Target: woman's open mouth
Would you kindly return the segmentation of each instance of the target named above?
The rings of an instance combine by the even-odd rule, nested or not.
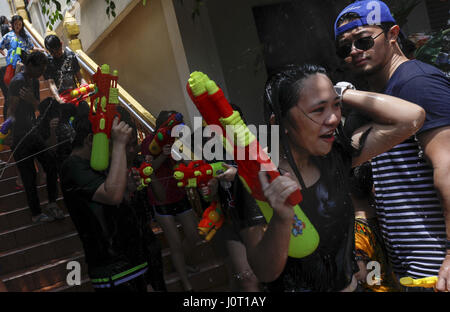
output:
[[[330,134],[321,135],[320,138],[330,143],[334,141],[335,139],[334,133],[330,133]]]

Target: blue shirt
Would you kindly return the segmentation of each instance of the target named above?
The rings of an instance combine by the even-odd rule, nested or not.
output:
[[[450,81],[440,70],[435,67],[416,60],[410,60],[400,65],[392,76],[387,85],[384,93],[393,96],[412,102],[421,106],[426,112],[426,119],[424,125],[418,132],[419,134],[431,129],[450,125]]]
[[[1,40],[0,45],[0,49],[5,49],[9,50],[11,45],[11,42],[16,38],[23,42],[23,46],[27,51],[34,49],[34,45],[33,45],[31,37],[26,34],[24,38],[20,36],[17,37],[14,31],[9,31]]]

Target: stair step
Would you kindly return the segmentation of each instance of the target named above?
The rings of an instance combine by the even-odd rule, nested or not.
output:
[[[228,277],[226,269],[222,262],[209,262],[200,266],[200,271],[196,273],[187,274],[194,290],[198,292],[199,291],[206,291],[209,289],[221,286],[228,284]],[[180,277],[176,272],[166,276],[166,282],[167,288],[169,292],[185,292]]]
[[[15,166],[9,166],[5,169],[4,165],[0,165],[0,178],[1,180],[15,176],[17,176],[18,172],[18,171]],[[11,162],[13,161],[11,158]],[[5,162],[7,160],[6,158]]]
[[[162,229],[157,222],[153,222],[152,227],[153,231],[158,238],[161,244],[161,248],[164,249],[169,248],[169,244],[165,235]],[[183,230],[182,229],[182,225],[179,223],[176,224],[178,231],[178,236],[179,234],[181,240],[183,241],[185,239],[185,235]]]
[[[27,206],[27,200],[26,195],[24,190],[20,190],[22,191],[17,191],[12,193],[0,196],[0,213],[5,212],[11,211],[21,207]],[[47,190],[45,185],[40,185],[42,186],[37,186],[37,190],[40,202],[46,201],[48,200],[47,195]]]
[[[17,191],[21,189],[16,189],[17,186],[16,183],[17,176],[12,176],[14,177],[11,177],[0,180],[1,189],[0,190],[0,196],[2,195],[6,195],[10,193]]]
[[[35,291],[55,284],[61,282],[66,282],[67,275],[69,272],[67,269],[67,264],[71,261],[78,261],[81,265],[81,272],[82,276],[87,275],[87,267],[84,261],[84,256],[83,252],[79,251],[68,256],[53,260],[45,265],[41,265],[26,269],[19,272],[14,272],[14,273],[2,278],[2,279],[9,291]]]
[[[0,151],[0,160],[6,162],[7,162],[10,156],[12,151],[11,150],[9,146],[4,145],[2,151]],[[0,111],[0,116],[1,114],[1,109]],[[10,161],[12,162],[13,160],[11,159]],[[2,123],[1,121],[0,124]]]
[[[197,265],[207,262],[219,260],[214,253],[214,252],[209,244],[205,242],[200,242],[194,249],[192,253],[192,259],[188,262]],[[164,270],[164,274],[166,275],[176,271],[172,261],[171,252],[170,248],[162,249],[162,259]]]
[[[68,285],[64,282],[60,282],[53,284],[55,285],[48,286],[38,290],[35,291],[38,292],[93,292],[94,290],[91,284],[90,280],[86,275],[81,281],[81,285],[70,286]]]
[[[26,207],[20,208],[1,213],[0,214],[0,235],[7,232],[32,224],[31,217],[31,211],[28,206]],[[63,198],[61,197],[57,199],[57,205],[62,208],[63,211],[68,212],[64,205]],[[41,207],[45,207],[49,202],[45,201],[41,203]]]
[[[208,292],[231,292],[230,286],[227,284],[223,284],[221,285],[209,288],[203,291]]]
[[[0,253],[0,266],[4,274],[6,274],[42,263],[46,263],[54,259],[60,258],[83,249],[77,232],[72,232],[47,241],[23,247],[10,251]]]
[[[0,180],[1,186],[2,186],[0,190],[0,196],[6,195],[20,191],[24,190],[22,189],[24,188],[18,188],[16,182],[16,181],[18,177],[16,176],[12,176],[14,177],[11,177]],[[38,185],[39,186],[44,186],[46,182],[42,183],[44,184]]]
[[[67,213],[63,220],[56,220],[50,223],[45,223],[31,224],[6,232],[0,233],[0,252],[4,252],[8,250],[13,250],[22,246],[42,242],[46,240],[51,239],[69,232],[72,232],[76,230],[70,217]]]

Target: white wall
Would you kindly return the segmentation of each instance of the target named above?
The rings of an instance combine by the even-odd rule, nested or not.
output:
[[[240,106],[249,124],[263,124],[262,94],[267,76],[260,43],[253,15],[252,8],[256,5],[263,5],[281,2],[283,0],[211,0],[205,1],[205,5],[200,7],[200,15],[192,18],[194,0],[173,0],[181,33],[190,71],[200,70],[206,73],[221,86],[230,101]]]
[[[0,16],[3,15],[10,19],[11,16],[11,12],[9,4],[7,0],[0,0]]]
[[[143,106],[156,118],[161,110],[175,110],[182,113],[188,125],[191,120],[191,115],[187,105],[187,99],[185,95],[185,87],[188,77],[188,70],[183,69],[183,62],[185,58],[182,46],[177,46],[175,29],[169,29],[168,21],[170,8],[163,5],[164,0],[150,0],[144,8],[138,4],[121,22],[109,36],[98,45],[89,55],[98,65],[106,63],[119,71],[119,83]]]

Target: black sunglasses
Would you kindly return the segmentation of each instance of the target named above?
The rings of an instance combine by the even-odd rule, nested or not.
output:
[[[383,31],[374,37],[370,36],[360,38],[356,40],[351,43],[348,43],[337,47],[336,52],[339,57],[343,59],[347,57],[348,57],[351,52],[353,44],[354,44],[355,48],[365,51],[368,50],[374,46],[374,40],[382,34],[385,32]]]

